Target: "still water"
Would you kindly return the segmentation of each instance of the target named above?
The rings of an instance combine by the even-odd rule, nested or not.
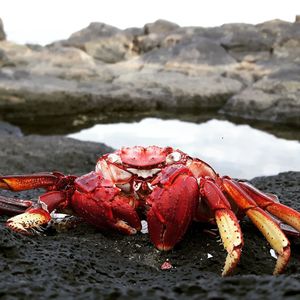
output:
[[[147,146],[147,145],[170,146],[180,149],[192,156],[197,157],[207,162],[220,174],[239,178],[250,179],[256,176],[269,175],[277,174],[284,171],[300,171],[300,143],[297,141],[286,140],[278,138],[268,133],[252,128],[247,125],[236,125],[228,121],[212,120],[199,124],[175,120],[164,120],[156,118],[145,118],[139,122],[131,123],[99,124],[74,134],[68,136],[80,140],[89,141],[102,142],[114,148],[138,145]]]

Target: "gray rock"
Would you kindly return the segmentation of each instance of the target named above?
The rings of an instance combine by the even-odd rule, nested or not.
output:
[[[272,53],[274,58],[281,60],[299,62],[299,56],[300,34],[300,23],[292,23],[286,22],[279,20],[275,20],[267,22],[257,25],[257,27],[261,32],[268,35],[272,37],[274,41],[272,47]]]
[[[170,22],[166,20],[159,19],[153,23],[149,23],[144,26],[144,33],[147,34],[155,33],[156,34],[161,34],[168,33],[175,30],[176,29],[180,26],[172,22]]]
[[[227,49],[235,52],[252,51],[267,51],[271,49],[273,41],[270,35],[265,34],[259,30],[256,26],[248,24],[236,23],[238,24],[226,24],[221,26],[224,36],[221,40],[223,47]]]
[[[123,31],[115,27],[105,24],[106,23],[93,22],[87,27],[79,31],[74,33],[66,40],[55,42],[47,47],[62,47],[60,46],[69,47],[75,47],[81,49],[85,51],[95,59],[99,60],[106,63],[114,63],[121,61],[130,57],[135,54],[133,50],[133,32],[129,30]]]
[[[165,35],[159,35],[155,33],[151,33],[147,35],[143,35],[134,37],[133,42],[135,50],[138,54],[146,53],[154,49],[160,48],[162,45]]]
[[[6,52],[1,49],[0,50],[0,67],[2,67],[9,64],[9,59],[7,57],[5,53]]]
[[[140,72],[125,74],[116,79],[115,83],[119,85],[128,87],[128,92],[143,89],[150,92],[151,91],[152,102],[157,103],[157,107],[164,110],[177,109],[204,109],[210,108],[219,109],[227,100],[227,99],[236,93],[241,89],[242,85],[240,82],[232,79],[216,76],[211,76],[191,77],[175,72],[158,72],[152,69],[148,69]],[[132,99],[134,97],[129,94]]]
[[[95,59],[101,61],[105,63],[115,63],[129,58],[135,56],[134,45],[132,39],[126,35],[122,34],[112,36],[108,37],[91,41],[84,44],[84,48],[87,53]]]
[[[259,81],[231,98],[222,109],[222,112],[228,115],[241,117],[247,119],[267,121],[277,123],[300,126],[300,82],[293,80],[286,80],[270,79],[266,78]]]
[[[299,37],[300,31],[300,24],[298,23],[292,23],[284,21],[277,19],[269,21],[256,25],[255,27],[266,36],[270,36],[273,41],[273,44],[279,44],[288,40],[292,38]]]
[[[92,57],[85,52],[79,49],[70,47],[60,47],[56,46],[50,47],[34,47],[26,45],[19,45],[12,42],[4,41],[0,43],[0,51],[2,51],[10,63],[17,66],[10,71],[14,73],[19,69],[24,69],[28,74],[46,76],[51,76],[68,80],[85,80],[93,78],[97,78],[102,81],[110,81],[112,77],[111,73],[106,66],[106,65],[100,62],[96,62]]]
[[[194,65],[198,65],[200,64],[213,66],[227,64],[229,65],[237,62],[224,50],[224,49],[216,43],[206,38],[198,37],[191,38],[192,39],[177,43],[172,47],[158,49],[154,51],[149,52],[141,56],[142,60],[146,63],[157,63],[162,65],[167,64],[180,64],[184,63]]]
[[[108,38],[114,36],[114,35],[122,33],[122,30],[119,29],[113,26],[102,23],[97,22],[93,22],[89,24],[89,26],[81,30],[74,33],[67,39],[67,43],[70,45],[75,46],[81,48],[82,46],[83,48],[85,43],[103,38]]]
[[[73,116],[68,119],[76,120],[76,115],[93,113],[136,112],[203,110],[207,108],[243,118],[298,125],[299,103],[298,98],[300,43],[300,24],[275,20],[256,25],[242,24],[229,24],[214,28],[192,27],[182,27],[167,21],[159,20],[153,23],[146,24],[144,28],[131,28],[123,30],[101,23],[92,23],[86,28],[75,33],[68,39],[44,47],[37,45],[20,45],[4,40],[0,41],[0,117],[5,120],[14,121],[18,124],[35,119],[55,116],[62,119],[64,115]]]
[[[0,121],[0,136],[3,135],[11,135],[17,137],[21,137],[23,135],[20,129],[20,128],[17,127],[10,124],[9,123]]]
[[[0,19],[0,41],[3,40],[7,39],[6,38],[6,35],[4,31],[4,28],[3,23],[1,17]]]

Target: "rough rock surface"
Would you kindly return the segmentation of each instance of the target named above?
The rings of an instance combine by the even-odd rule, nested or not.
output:
[[[270,255],[270,248],[267,242],[248,220],[243,220],[241,224],[244,234],[245,244],[241,260],[234,275],[226,278],[219,277],[225,257],[225,253],[216,238],[212,237],[203,231],[203,227],[198,224],[192,226],[185,238],[172,252],[162,253],[153,248],[146,233],[128,237],[115,233],[102,233],[86,225],[81,225],[68,232],[48,232],[46,236],[27,237],[11,232],[3,225],[7,217],[0,216],[0,299],[156,299],[300,299],[300,242],[296,238],[292,244],[292,257],[285,274],[278,276],[270,276],[276,261]],[[98,155],[111,150],[104,145],[92,143],[85,143],[61,137],[20,136],[17,129],[6,124],[0,126],[6,133],[0,133],[0,174],[34,172],[44,170],[57,170],[79,174],[85,173],[91,170]],[[276,176],[256,178],[252,181],[259,189],[277,194],[282,202],[300,210],[300,173],[288,172]],[[23,198],[35,198],[38,192],[27,191],[14,195]],[[168,258],[174,268],[168,271],[160,271],[160,266]],[[0,195],[7,195],[11,193],[1,190]]]
[[[215,28],[192,27],[180,27],[176,24],[161,19],[142,28],[130,28],[123,30],[101,23],[91,23],[88,27],[73,34],[66,40],[56,42],[44,47],[37,45],[19,45],[6,40],[0,41],[0,118],[19,124],[23,115],[22,122],[31,122],[33,117],[43,119],[54,115],[58,117],[66,115],[86,115],[92,112],[101,114],[112,111],[117,112],[143,112],[172,111],[182,112],[189,109],[198,114],[208,110],[218,114],[254,120],[259,120],[300,127],[299,79],[300,70],[299,51],[300,22],[291,23],[278,20],[270,21],[256,25],[246,24],[228,24]],[[0,23],[0,40],[6,37]]]

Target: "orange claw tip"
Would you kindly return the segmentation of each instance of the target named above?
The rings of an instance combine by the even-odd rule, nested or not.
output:
[[[239,248],[235,248],[230,254],[229,252],[226,258],[224,267],[222,273],[222,277],[227,277],[225,276],[231,275],[234,270],[240,259],[241,253],[241,249]]]
[[[172,245],[167,245],[164,243],[158,243],[157,245],[156,243],[156,248],[161,251],[168,251],[172,250],[174,246]]]
[[[39,233],[40,227],[47,224],[50,222],[51,218],[50,214],[46,211],[41,208],[30,208],[25,212],[19,215],[13,217],[7,220],[6,225],[7,227],[16,232],[18,232],[26,235],[30,235],[34,233]]]

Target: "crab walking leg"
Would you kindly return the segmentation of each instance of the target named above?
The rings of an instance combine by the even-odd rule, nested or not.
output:
[[[63,175],[59,173],[41,173],[39,174],[18,175],[6,176],[0,176],[0,189],[3,189],[15,191],[19,191],[32,189],[39,188],[44,188],[49,187],[54,185],[58,182],[59,176]]]
[[[12,198],[1,196],[0,197],[0,215],[3,214],[12,216],[15,215],[22,213],[31,206],[32,206],[32,201],[19,199]]]
[[[300,232],[300,213],[293,209],[287,206],[280,203],[275,202],[271,197],[263,193],[250,184],[245,182],[237,182],[251,197],[258,205],[260,207],[266,210],[270,213],[291,226]]]
[[[258,207],[255,201],[241,188],[237,182],[228,178],[223,178],[223,186],[225,190],[232,198],[239,207],[240,209],[244,210],[246,214],[265,237],[272,247],[278,254],[278,258],[273,273],[274,275],[282,273],[287,264],[289,260],[290,254],[290,245],[288,240],[283,232],[280,228],[278,224],[262,209]]]
[[[240,227],[237,219],[232,210],[220,209],[215,211],[215,218],[221,237],[225,250],[228,252],[222,274],[222,276],[226,276],[230,274],[234,270],[240,259],[243,243],[242,235]]]
[[[65,207],[67,204],[67,197],[65,192],[61,191],[52,191],[44,194],[39,197],[39,202],[32,204],[32,206],[25,210],[25,212],[15,216],[7,220],[6,225],[9,228],[14,231],[28,235],[35,233],[39,233],[43,225],[47,225],[51,219],[50,213],[54,210],[62,206]]]
[[[200,183],[200,192],[203,197],[203,199],[214,213],[215,220],[217,224],[222,241],[224,247],[228,254],[226,258],[225,264],[223,269],[222,276],[227,276],[234,270],[240,259],[241,251],[243,246],[243,242],[242,233],[240,228],[239,223],[235,215],[231,210],[230,204],[218,186],[210,179],[202,179]]]

